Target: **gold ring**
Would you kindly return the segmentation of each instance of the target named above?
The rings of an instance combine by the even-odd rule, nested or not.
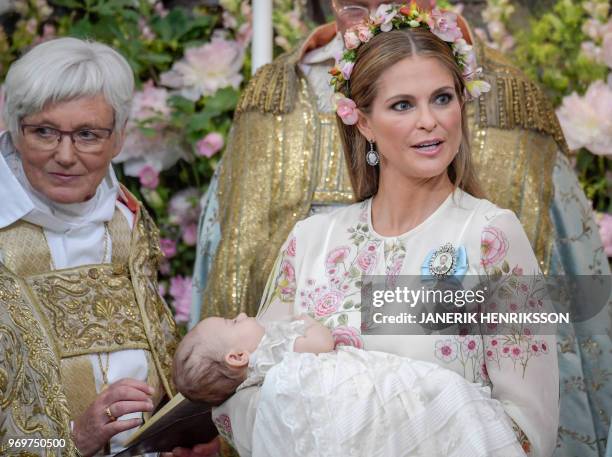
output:
[[[110,410],[110,407],[107,407],[105,410],[105,414],[107,415],[111,422],[113,422],[117,420],[117,418],[113,416]]]

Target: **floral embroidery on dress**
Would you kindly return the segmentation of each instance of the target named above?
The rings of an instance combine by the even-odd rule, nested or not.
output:
[[[363,349],[363,342],[360,331],[353,327],[345,325],[335,327],[332,331],[332,335],[334,339],[335,343],[335,347],[342,346],[352,346],[356,348]]]
[[[485,385],[490,384],[490,381],[487,369],[483,360],[482,341],[481,336],[469,335],[458,335],[436,340],[434,352],[436,358],[442,362],[447,364],[459,362],[463,369],[463,376],[476,382],[480,382]]]
[[[481,237],[481,264],[486,267],[497,264],[505,257],[509,247],[509,244],[506,235],[498,228],[491,226],[484,227]]]
[[[226,440],[233,443],[233,436],[231,422],[229,416],[225,414],[220,414],[222,415],[217,416],[214,420],[215,425],[220,435]]]

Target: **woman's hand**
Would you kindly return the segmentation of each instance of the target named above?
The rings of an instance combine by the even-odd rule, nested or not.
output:
[[[148,412],[153,410],[153,404],[151,397],[154,391],[152,387],[141,381],[125,378],[110,385],[97,396],[95,400],[79,418],[74,422],[73,435],[76,446],[82,455],[86,457],[97,453],[114,435],[141,425],[142,420],[138,418],[118,421],[117,418],[125,414],[136,412]]]

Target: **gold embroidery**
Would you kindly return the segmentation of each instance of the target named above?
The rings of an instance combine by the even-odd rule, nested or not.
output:
[[[109,265],[91,265],[71,269],[54,271],[46,274],[25,278],[31,290],[36,297],[55,337],[61,357],[68,357],[99,352],[110,352],[123,349],[147,349],[148,345],[137,303],[131,290],[132,286],[129,276],[117,266]]]
[[[64,384],[64,391],[66,395],[71,419],[81,416],[90,404],[95,400],[97,393],[93,371],[89,355],[75,356],[61,359],[61,371],[62,379],[69,379],[70,382]]]
[[[40,227],[21,220],[5,228],[0,230],[0,250],[2,253],[2,263],[17,276],[22,277],[38,274],[49,271],[51,263],[51,256]]]
[[[29,302],[17,280],[0,264],[0,305],[3,311],[0,315],[0,372],[2,376],[0,383],[0,416],[4,431],[0,437],[0,455],[15,455],[15,449],[10,450],[6,441],[7,437],[34,438],[54,438],[65,439],[67,446],[63,449],[49,449],[47,455],[75,456],[79,455],[70,437],[68,408],[66,398],[63,393],[57,358],[41,325],[35,310],[31,308]]]

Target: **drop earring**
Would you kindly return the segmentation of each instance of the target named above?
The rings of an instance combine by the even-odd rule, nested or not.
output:
[[[375,150],[374,146],[374,142],[370,140],[368,140],[370,148],[368,152],[366,154],[366,161],[369,165],[373,167],[379,164],[380,160],[379,153]]]

